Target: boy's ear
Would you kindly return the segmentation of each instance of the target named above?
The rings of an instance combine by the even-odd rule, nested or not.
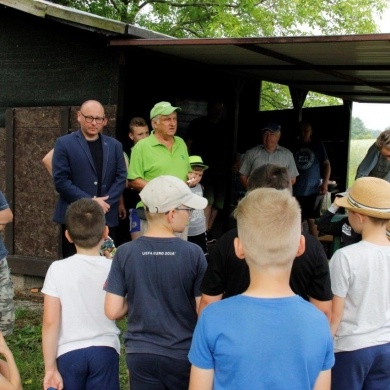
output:
[[[245,259],[244,249],[243,248],[241,240],[240,241],[239,237],[236,237],[234,240],[234,246],[235,252],[237,257],[242,260]]]
[[[359,213],[355,213],[355,214],[357,217],[359,222],[362,223],[367,219],[367,216],[364,215]]]
[[[106,224],[103,232],[103,237],[101,238],[106,239],[107,239],[107,238],[109,235],[109,228]]]
[[[73,243],[73,241],[70,236],[68,231],[66,228],[65,232],[65,236],[70,243]]]
[[[169,211],[165,213],[166,219],[170,224],[172,222],[174,218],[175,210],[169,210]]]
[[[297,257],[301,255],[305,252],[305,238],[302,234],[300,237],[300,240],[298,250],[296,256]]]

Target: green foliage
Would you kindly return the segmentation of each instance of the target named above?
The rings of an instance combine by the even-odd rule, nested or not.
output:
[[[351,139],[356,139],[354,140],[361,139],[369,139],[373,138],[373,136],[372,132],[368,129],[366,127],[364,123],[360,118],[356,117],[352,117],[351,126]]]
[[[387,0],[341,0],[333,1],[311,0],[238,0],[234,1],[228,0],[177,0],[173,1],[149,0],[142,1],[134,0],[57,0],[53,2],[124,22],[136,25],[179,38],[186,37],[237,37],[282,36],[322,34],[326,35],[339,34],[371,33],[376,32],[377,28],[373,19],[373,13],[381,13],[387,5]]]
[[[260,107],[261,111],[276,110],[293,109],[293,104],[288,86],[269,82],[263,81],[262,86],[262,94]],[[304,107],[311,107],[330,106],[343,104],[341,100],[334,97],[312,92],[309,92],[304,103]]]
[[[288,86],[280,84],[272,83],[263,81],[262,85],[260,111],[280,110],[289,109],[293,107],[293,106]]]
[[[321,94],[309,91],[309,93],[308,93],[304,104],[303,107],[316,107],[329,106],[342,105],[343,103],[341,99],[331,96]]]
[[[6,341],[14,355],[22,380],[23,390],[41,390],[42,388],[44,373],[44,365],[42,351],[42,310],[23,308],[17,307],[16,312],[16,318],[14,331],[12,335],[6,337]],[[121,389],[125,390],[129,389],[128,378],[128,374],[125,356],[124,347],[121,338],[120,374],[119,372]],[[126,320],[124,319],[116,322],[122,333],[126,328]]]

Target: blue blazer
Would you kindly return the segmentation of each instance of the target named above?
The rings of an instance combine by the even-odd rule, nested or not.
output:
[[[65,224],[65,213],[70,203],[82,198],[90,198],[97,196],[98,178],[88,144],[81,131],[81,129],[70,134],[59,137],[55,143],[52,166],[53,166],[53,177],[55,188],[59,195],[53,219],[54,222]],[[118,215],[119,199],[125,187],[127,174],[122,144],[112,137],[100,134],[102,144],[103,162],[102,173],[101,196],[110,195],[106,202],[110,204],[110,210],[106,215],[106,222],[109,227],[117,226],[119,221]]]

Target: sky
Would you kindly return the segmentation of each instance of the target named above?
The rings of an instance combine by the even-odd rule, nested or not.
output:
[[[373,104],[353,103],[353,107],[352,116],[360,118],[364,123],[367,128],[374,130],[379,130],[383,131],[388,127],[390,127],[390,104]],[[377,23],[380,28],[380,33],[390,33],[390,4],[389,7],[385,12],[382,17],[382,19],[377,18]]]

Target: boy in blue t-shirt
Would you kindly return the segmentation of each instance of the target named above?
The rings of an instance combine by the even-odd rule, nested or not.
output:
[[[197,323],[188,357],[192,364],[189,390],[220,390],[279,389],[320,390],[329,389],[331,377],[330,370],[334,363],[333,342],[327,317],[313,305],[294,294],[289,285],[290,272],[294,258],[302,254],[305,249],[305,242],[301,232],[301,215],[298,203],[288,190],[278,190],[270,188],[260,188],[250,191],[239,203],[233,214],[237,220],[238,236],[235,240],[235,250],[238,257],[246,260],[250,271],[250,285],[244,293],[209,305],[203,310]]]

